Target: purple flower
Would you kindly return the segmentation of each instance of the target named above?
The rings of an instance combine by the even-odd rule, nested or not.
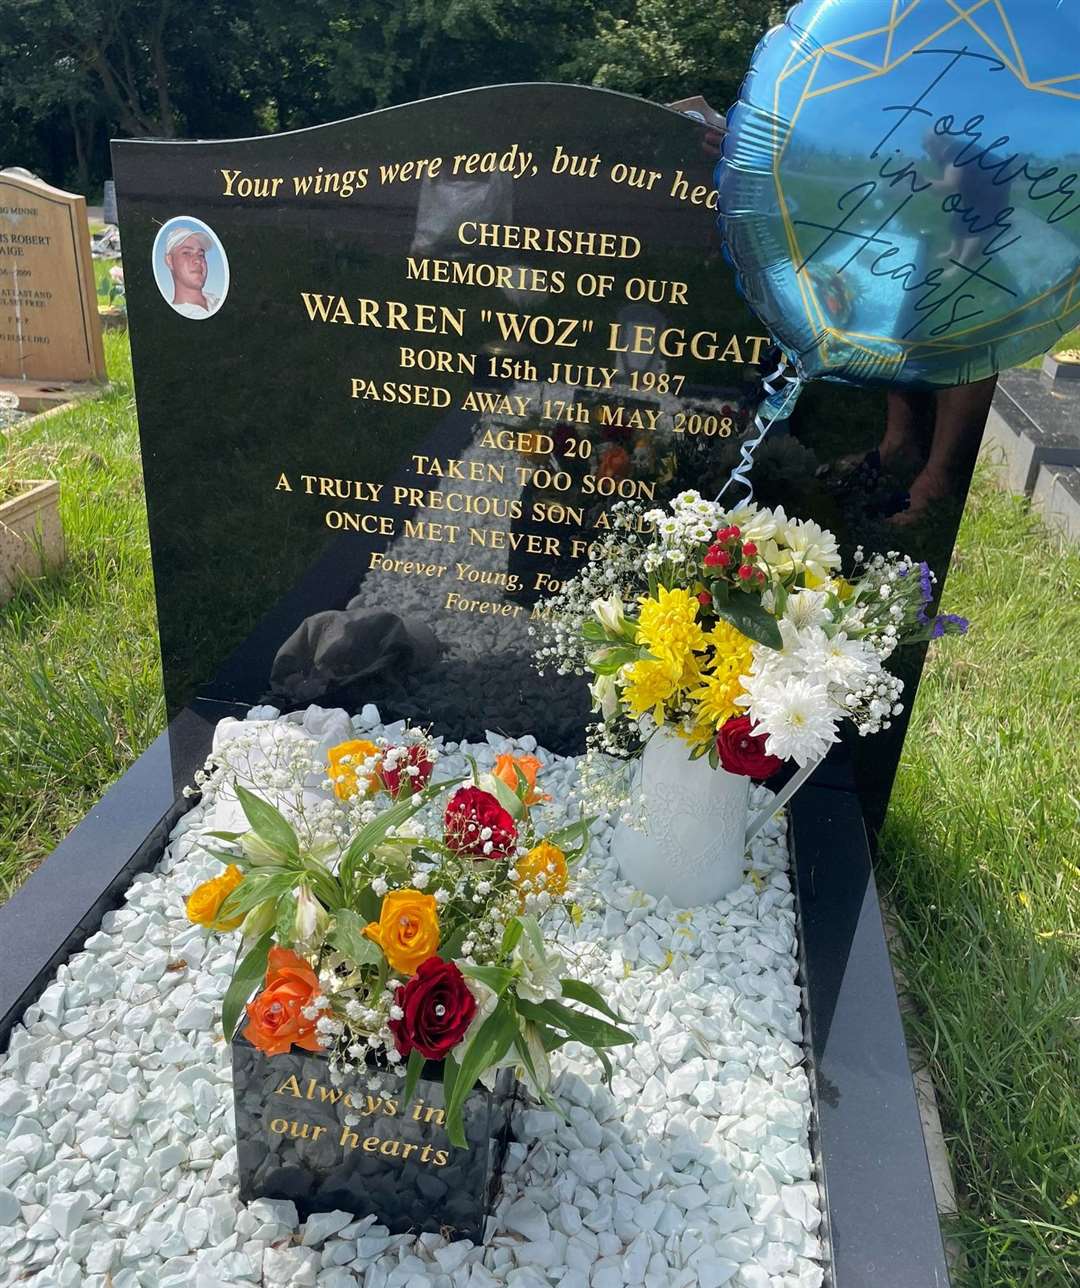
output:
[[[969,629],[969,623],[967,619],[953,614],[938,615],[934,622],[931,638],[936,640],[947,634],[966,634]]]
[[[933,598],[933,576],[929,565],[924,561],[919,564],[920,583],[920,587],[923,603],[925,605],[930,603]]]

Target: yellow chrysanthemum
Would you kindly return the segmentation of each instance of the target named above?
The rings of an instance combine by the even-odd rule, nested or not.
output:
[[[715,651],[713,664],[705,669],[715,669],[716,664],[729,661],[738,668],[739,674],[748,674],[752,660],[753,642],[725,620],[718,620],[706,637],[706,644]]]
[[[701,685],[688,695],[695,708],[693,741],[709,741],[722,724],[740,712],[734,701],[744,692],[740,677],[749,673],[752,659],[752,641],[727,622],[719,621],[709,633],[707,642],[712,652],[711,660],[705,667]]]
[[[665,658],[657,660],[641,660],[627,667],[624,697],[635,719],[650,712],[659,724],[664,722],[664,704],[677,693],[683,668],[679,663]]]
[[[706,636],[697,619],[700,608],[697,598],[686,589],[678,588],[671,590],[662,587],[658,589],[657,598],[643,597],[639,602],[640,611],[637,636],[638,642],[645,645],[654,657],[669,660],[679,666],[681,672],[691,665],[693,652],[705,649]]]

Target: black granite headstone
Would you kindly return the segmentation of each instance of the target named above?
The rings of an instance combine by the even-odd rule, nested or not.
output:
[[[288,707],[376,702],[385,718],[410,717],[454,738],[529,733],[561,753],[581,750],[589,702],[583,680],[539,678],[531,659],[530,621],[550,591],[578,566],[617,498],[664,502],[685,486],[716,495],[736,462],[766,333],[741,300],[715,234],[716,128],[656,105],[595,89],[541,83],[474,90],[296,133],[230,142],[117,141],[113,158],[123,224],[127,296],[169,711],[194,697]],[[945,573],[991,391],[977,386],[937,399],[878,395],[824,384],[808,388],[789,427],[760,449],[753,474],[758,499],[833,528],[845,549],[905,549]],[[900,729],[847,751],[871,822],[880,817],[903,742]],[[908,699],[913,697],[922,657],[907,658]]]

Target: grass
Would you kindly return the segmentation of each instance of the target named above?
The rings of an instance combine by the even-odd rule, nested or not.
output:
[[[900,920],[903,969],[917,1004],[916,1035],[930,1058],[963,1209],[953,1231],[966,1253],[958,1283],[985,1288],[1080,1283],[1080,853],[1077,842],[1080,705],[1074,649],[1080,637],[1080,552],[1057,548],[1023,502],[997,491],[983,475],[976,483],[965,517],[946,593],[947,606],[974,619],[969,638],[931,652],[885,829],[881,870]]]
[[[146,520],[126,333],[105,333],[106,356],[113,387],[106,396],[13,432],[20,469],[24,476],[58,478],[68,551],[66,567],[48,578],[25,585],[0,611],[0,899],[6,898],[67,833],[161,728],[164,718]]]
[[[1073,651],[1080,636],[1080,553],[1058,549],[1024,503],[999,492],[984,473],[973,488],[950,578],[946,606],[974,619],[973,634],[931,654],[885,831],[880,873],[899,918],[904,970],[918,1007],[914,1025],[935,1074],[963,1211],[954,1230],[966,1253],[957,1288],[1064,1285],[1080,1282],[1080,904],[1080,858],[1075,849],[1080,739]],[[64,572],[26,588],[0,612],[0,898],[5,897],[71,828],[164,723],[145,517],[126,335],[107,332],[105,342],[113,389],[107,396],[23,431],[18,449],[45,474],[60,479],[70,558]]]

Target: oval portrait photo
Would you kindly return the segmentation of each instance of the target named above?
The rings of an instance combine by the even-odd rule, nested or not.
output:
[[[152,252],[153,269],[157,285],[163,297],[177,313],[187,318],[203,320],[217,312],[223,304],[229,290],[229,269],[227,256],[219,238],[207,224],[192,216],[177,216],[167,221],[158,232]]]

